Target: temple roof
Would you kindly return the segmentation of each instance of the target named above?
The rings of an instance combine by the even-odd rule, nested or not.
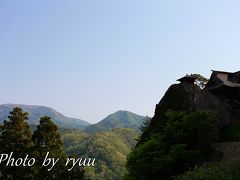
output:
[[[223,86],[231,87],[236,88],[240,88],[240,72],[231,72],[217,71],[213,71],[212,69],[212,74],[210,79],[208,83],[205,88],[207,90],[211,90],[216,89]]]
[[[181,78],[177,79],[177,81],[184,82],[193,82],[194,84],[194,82],[197,78],[190,75],[187,75]]]
[[[211,70],[212,72],[221,73],[228,74],[232,74],[234,72],[221,71],[215,70]]]

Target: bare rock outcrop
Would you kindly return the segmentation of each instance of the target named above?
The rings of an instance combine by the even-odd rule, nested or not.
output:
[[[205,90],[201,90],[198,94],[196,94],[194,99],[196,107],[196,110],[200,111],[204,110],[206,111],[210,111],[216,113],[217,117],[218,125],[220,127],[222,127],[231,123],[232,123],[232,109],[231,105],[227,102],[222,100],[215,96],[211,93]]]
[[[233,113],[234,112],[232,107],[228,100],[220,98],[215,95],[207,90],[201,89],[196,85],[183,82],[171,85],[163,97],[157,105],[156,105],[154,117],[152,119],[149,126],[146,130],[142,135],[138,143],[140,144],[150,137],[151,133],[159,131],[159,126],[165,123],[165,114],[169,109],[179,111],[191,112],[196,111],[210,111],[215,113],[217,117],[217,124],[220,128],[224,126],[232,123],[238,119],[240,120],[240,110],[237,116],[237,112]]]

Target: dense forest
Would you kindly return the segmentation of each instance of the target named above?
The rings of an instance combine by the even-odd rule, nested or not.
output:
[[[112,130],[89,135],[82,132],[77,131],[73,132],[67,132],[62,135],[62,140],[63,138],[65,152],[69,155],[83,156],[86,157],[94,157],[97,159],[97,163],[95,167],[89,167],[85,168],[85,179],[119,179],[123,176],[126,171],[125,165],[127,156],[132,150],[136,144],[136,140],[139,136],[138,132],[132,129],[124,128],[118,128]]]
[[[68,166],[65,166],[66,154],[63,149],[63,144],[60,133],[57,126],[52,122],[50,117],[44,116],[41,118],[36,130],[32,133],[29,125],[27,121],[28,119],[28,113],[21,110],[21,108],[15,107],[10,113],[7,120],[3,122],[1,126],[0,133],[0,142],[1,148],[0,150],[1,154],[5,154],[10,157],[7,163],[5,155],[0,165],[1,168],[0,173],[1,179],[69,179],[83,179],[84,171],[81,167],[74,167],[74,170],[68,171]],[[58,163],[50,171],[49,168],[50,165],[43,166],[42,163],[45,159],[47,152],[49,157],[59,159]],[[23,158],[27,160],[27,156],[35,159],[35,161],[33,160],[31,164],[26,165],[22,164]],[[7,164],[10,162],[11,160],[11,164]]]
[[[20,177],[23,179],[87,179],[121,179],[126,172],[125,164],[127,155],[130,153],[136,144],[136,139],[139,138],[139,130],[129,128],[118,128],[106,130],[106,131],[86,133],[80,129],[58,128],[51,119],[50,117],[46,116],[41,117],[39,121],[39,125],[28,125],[28,113],[23,111],[20,107],[15,107],[10,113],[7,120],[1,125],[1,134],[0,139],[1,147],[1,153],[8,154],[13,152],[15,158],[21,157],[27,154],[37,160],[33,167],[8,167],[4,164],[1,164],[1,177],[5,179],[15,179]],[[64,160],[68,157],[91,157],[96,159],[96,165],[93,167],[76,167],[69,172],[64,165]],[[53,158],[60,158],[58,166],[55,166],[53,170],[49,171],[44,167],[42,167],[41,163],[47,152],[50,152],[49,156]],[[129,118],[130,122],[134,121],[133,114],[128,112],[124,112]],[[115,119],[115,122],[117,122],[115,114],[108,117],[105,121]],[[118,112],[117,116],[122,116],[122,114]]]

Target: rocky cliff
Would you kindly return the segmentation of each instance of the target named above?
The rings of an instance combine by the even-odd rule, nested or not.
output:
[[[155,110],[155,114],[151,121],[149,126],[146,130],[142,135],[138,144],[140,144],[150,137],[150,133],[151,134],[157,131],[161,130],[161,126],[165,123],[165,114],[167,110],[171,109],[171,110],[191,112],[192,111],[198,111],[202,110],[214,112],[217,116],[217,123],[220,128],[235,122],[239,119],[240,121],[240,115],[235,112],[229,100],[225,98],[221,98],[208,91],[204,89],[200,89],[197,85],[186,83],[180,83],[178,84],[174,84],[170,86],[163,97],[160,101],[156,106]]]

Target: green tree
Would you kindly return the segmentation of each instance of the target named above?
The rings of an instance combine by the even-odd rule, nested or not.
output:
[[[196,79],[195,83],[202,89],[205,87],[209,80],[210,79],[208,79],[200,74],[192,74],[190,75],[196,78]]]
[[[81,168],[77,167],[71,171],[69,172],[67,171],[67,167],[65,167],[66,157],[66,155],[63,150],[63,143],[61,139],[61,136],[58,130],[58,127],[52,122],[50,117],[45,116],[40,119],[40,123],[37,127],[37,129],[34,133],[33,136],[33,155],[37,160],[36,164],[33,168],[33,170],[37,179],[81,179],[83,176],[83,171]],[[48,172],[49,166],[45,167],[42,166],[42,163],[45,157],[48,152],[49,152],[49,156],[48,157],[54,158],[56,161],[59,157],[59,160],[52,170]]]
[[[8,118],[10,120],[5,120],[2,125],[1,128],[1,135],[0,139],[1,149],[1,153],[4,153],[9,154],[13,151],[13,158],[24,158],[29,152],[29,150],[32,144],[31,137],[31,133],[30,128],[27,122],[28,118],[28,113],[24,112],[21,108],[17,107],[12,110],[9,115]],[[31,178],[31,174],[28,167],[21,167],[21,168],[14,166],[6,166],[3,164],[1,168],[1,174],[3,179],[26,179]]]
[[[209,160],[213,151],[211,148],[211,144],[217,137],[216,116],[208,112],[194,112],[190,113],[171,111],[166,112],[166,123],[160,132],[153,134],[150,139],[136,147],[128,157],[127,163],[126,165],[128,172],[123,179],[157,179],[161,176],[161,179],[169,179],[179,174],[196,165]]]
[[[236,180],[240,179],[239,164],[240,163],[228,161],[227,162],[223,161],[225,162],[219,162],[205,163],[200,166],[197,166],[181,175],[176,178],[176,180],[192,180],[190,179],[199,180]]]
[[[140,126],[140,130],[142,134],[148,127],[150,123],[151,119],[150,117],[146,116],[141,125]]]

